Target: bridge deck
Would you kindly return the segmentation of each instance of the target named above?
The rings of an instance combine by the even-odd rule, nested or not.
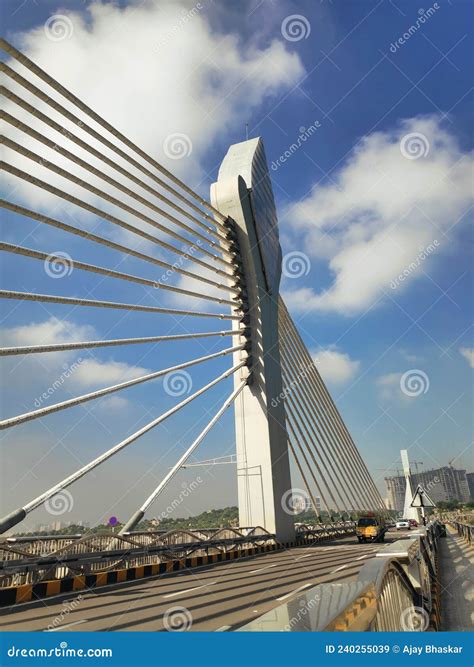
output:
[[[164,614],[175,606],[185,607],[192,616],[192,630],[208,631],[233,629],[274,608],[304,588],[331,581],[349,581],[354,578],[366,561],[384,546],[380,544],[359,545],[354,536],[335,541],[320,543],[310,547],[300,547],[186,571],[161,578],[120,584],[101,591],[89,591],[73,596],[69,594],[17,606],[0,614],[0,630],[43,631],[52,626],[59,630],[102,631],[164,631]],[[385,537],[388,544],[410,534],[392,531]]]

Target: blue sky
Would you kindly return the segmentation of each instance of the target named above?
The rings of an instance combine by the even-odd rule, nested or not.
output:
[[[399,450],[408,447],[411,459],[424,462],[424,469],[453,463],[472,469],[472,226],[472,80],[472,3],[444,0],[421,8],[408,1],[271,2],[133,3],[43,2],[8,0],[1,5],[7,37],[206,197],[228,146],[251,135],[264,138],[279,213],[284,262],[283,293],[306,344],[312,352],[350,430],[382,492],[384,475],[400,467]],[[5,438],[6,479],[15,479],[25,460],[33,461],[24,478],[10,487],[5,502],[7,510],[24,500],[25,487],[35,494],[176,402],[158,382],[126,391],[121,400],[97,402],[12,429]],[[5,417],[27,410],[66,366],[81,356],[89,361],[54,397],[55,401],[113,382],[197,356],[194,344],[143,349],[118,348],[53,360],[4,362],[12,391],[4,401]],[[126,515],[145,497],[225,395],[219,387],[187,410],[186,436],[179,416],[98,470],[94,481],[103,491],[106,513]],[[190,320],[140,314],[131,316],[93,309],[6,302],[2,327],[7,341],[48,335],[52,339],[157,334],[187,332]],[[137,286],[98,279],[77,271],[59,281],[45,274],[41,261],[5,257],[2,267],[6,288],[79,295],[93,291],[95,298],[169,305],[177,301]],[[61,250],[81,260],[116,267],[117,255],[19,217],[3,214],[6,240],[49,252]],[[206,481],[176,512],[177,516],[236,502],[235,470],[225,466],[201,472]],[[8,180],[4,189],[9,198],[88,229],[98,222]],[[232,414],[227,414],[195,457],[201,459],[233,452]],[[84,480],[73,487],[74,509],[62,519],[101,520],[90,497],[91,482]],[[166,137],[176,132],[187,135],[193,150],[174,161],[162,153]],[[57,14],[67,17],[74,29],[64,40],[48,40],[44,25]],[[189,373],[196,388],[228,367],[228,359]],[[119,269],[156,279],[154,266],[121,256]],[[421,376],[422,393],[412,397],[400,390],[406,373]],[[182,472],[163,500],[173,498],[193,471]],[[192,330],[226,329],[227,325],[199,319]],[[227,347],[221,340],[201,344],[203,354]],[[51,518],[40,510],[31,516],[31,524]],[[109,224],[101,221],[95,232],[111,236]],[[176,31],[195,6],[193,17]],[[120,231],[113,239],[130,242]],[[53,317],[68,321],[66,330]]]

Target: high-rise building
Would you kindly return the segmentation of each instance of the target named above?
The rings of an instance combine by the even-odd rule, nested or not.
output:
[[[470,495],[470,499],[474,499],[474,472],[471,472],[466,474],[467,481]]]
[[[471,494],[469,488],[466,470],[456,469],[450,466],[445,466],[440,468],[411,474],[413,491],[419,483],[435,502],[444,501],[453,501],[468,502]],[[402,511],[404,507],[406,481],[404,476],[396,476],[394,477],[386,477],[385,480],[388,496],[388,504],[389,508],[397,511]]]

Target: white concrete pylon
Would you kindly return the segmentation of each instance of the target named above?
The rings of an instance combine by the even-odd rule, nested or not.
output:
[[[409,464],[408,454],[407,450],[401,450],[401,459],[406,482],[406,487],[404,504],[403,517],[409,520],[411,519],[420,522],[420,515],[418,510],[411,505],[413,494],[411,479],[411,472]]]
[[[261,526],[276,534],[278,540],[284,542],[293,540],[295,535],[293,513],[285,500],[291,492],[291,483],[279,349],[278,300],[281,271],[281,250],[279,245],[277,215],[262,139],[253,139],[231,146],[221,165],[217,182],[211,186],[211,200],[214,207],[234,220],[248,300],[248,308],[252,363],[252,381],[242,392],[235,403],[236,448],[239,464],[237,472],[238,484],[239,520],[241,526]],[[241,374],[237,373],[234,382],[241,382]],[[240,351],[235,357],[235,363],[242,358]],[[241,337],[236,335],[235,340],[241,342]],[[234,330],[238,329],[238,323],[234,323]]]

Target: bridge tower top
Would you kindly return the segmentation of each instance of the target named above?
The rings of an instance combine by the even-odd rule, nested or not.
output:
[[[237,174],[243,178],[247,189],[250,193],[250,200],[258,245],[260,252],[266,290],[276,297],[278,296],[281,273],[281,249],[279,239],[279,231],[277,214],[273,191],[263,140],[259,137],[231,145],[220,167],[218,175],[218,181],[222,181]]]

